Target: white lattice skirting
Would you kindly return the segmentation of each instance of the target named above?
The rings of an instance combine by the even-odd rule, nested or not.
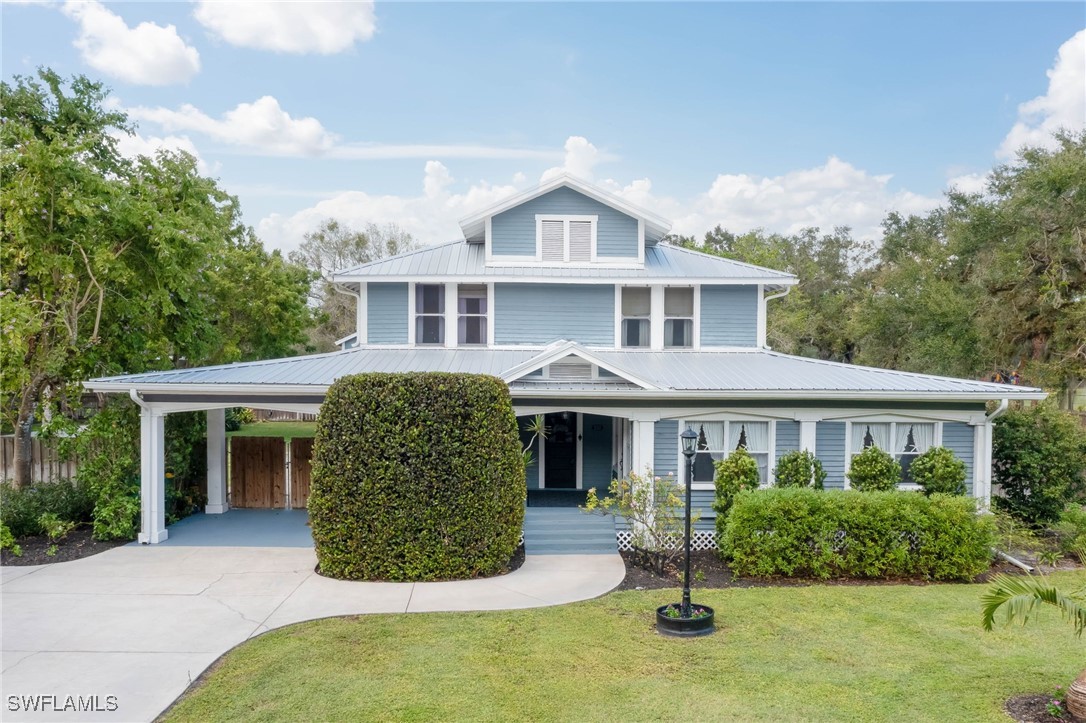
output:
[[[695,551],[714,550],[718,548],[715,531],[705,530],[695,530],[692,535],[691,549]],[[616,533],[618,549],[622,551],[629,551],[633,549],[633,532],[626,530],[618,530]],[[676,535],[669,540],[668,548],[673,549],[681,547],[683,543],[683,537]]]

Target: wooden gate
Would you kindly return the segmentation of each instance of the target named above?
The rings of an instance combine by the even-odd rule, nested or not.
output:
[[[291,506],[295,509],[302,509],[306,508],[310,492],[311,476],[311,462],[313,446],[313,438],[292,438],[291,443],[291,468],[290,472]]]
[[[240,508],[286,508],[286,464],[284,439],[279,437],[246,437],[236,436],[231,438],[231,458],[230,471],[231,505]]]

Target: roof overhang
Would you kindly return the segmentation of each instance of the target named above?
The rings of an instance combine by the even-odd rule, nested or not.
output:
[[[564,174],[523,192],[511,196],[489,207],[461,219],[459,223],[466,240],[470,242],[479,242],[483,241],[486,219],[562,187],[567,187],[644,222],[647,237],[658,239],[668,234],[671,228],[671,222],[653,213],[628,202],[612,194],[569,174]]]
[[[513,367],[502,374],[501,378],[508,384],[552,363],[566,358],[570,356],[575,356],[589,363],[600,367],[633,384],[645,390],[661,390],[660,386],[646,379],[633,374],[609,361],[604,360],[575,342],[569,341],[559,341],[551,345],[537,356]],[[597,394],[600,390],[595,390],[592,394]]]

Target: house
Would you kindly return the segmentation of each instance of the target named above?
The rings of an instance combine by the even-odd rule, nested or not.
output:
[[[861,367],[785,355],[766,345],[766,322],[771,300],[785,296],[798,280],[790,274],[688,250],[663,242],[671,226],[665,219],[574,178],[565,175],[461,220],[462,239],[342,270],[332,277],[339,290],[357,298],[357,329],[330,354],[94,379],[86,384],[91,391],[128,394],[143,407],[142,460],[144,514],[142,540],[153,543],[167,538],[162,516],[163,416],[173,411],[209,409],[209,513],[228,509],[223,456],[222,408],[240,406],[314,412],[329,386],[341,375],[373,371],[449,371],[493,374],[507,381],[519,418],[545,415],[549,436],[534,443],[535,462],[528,471],[529,504],[577,504],[587,488],[605,489],[613,477],[633,472],[682,475],[679,433],[689,426],[700,435],[693,485],[694,503],[702,510],[701,535],[711,535],[712,462],[742,445],[757,459],[763,484],[773,485],[776,458],[789,450],[811,450],[823,461],[829,488],[846,488],[851,457],[873,443],[905,463],[935,444],[948,447],[967,465],[969,493],[986,503],[991,491],[991,420],[1013,399],[1043,399],[1038,389]],[[1000,401],[996,413],[986,414],[986,402]]]

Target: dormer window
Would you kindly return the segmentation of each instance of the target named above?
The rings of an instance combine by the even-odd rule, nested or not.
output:
[[[537,258],[544,263],[563,263],[586,264],[592,262],[595,254],[596,240],[597,216],[537,215]]]
[[[417,284],[415,309],[416,319],[416,334],[415,339],[417,344],[444,344],[445,340],[444,315],[445,307],[444,284]]]

